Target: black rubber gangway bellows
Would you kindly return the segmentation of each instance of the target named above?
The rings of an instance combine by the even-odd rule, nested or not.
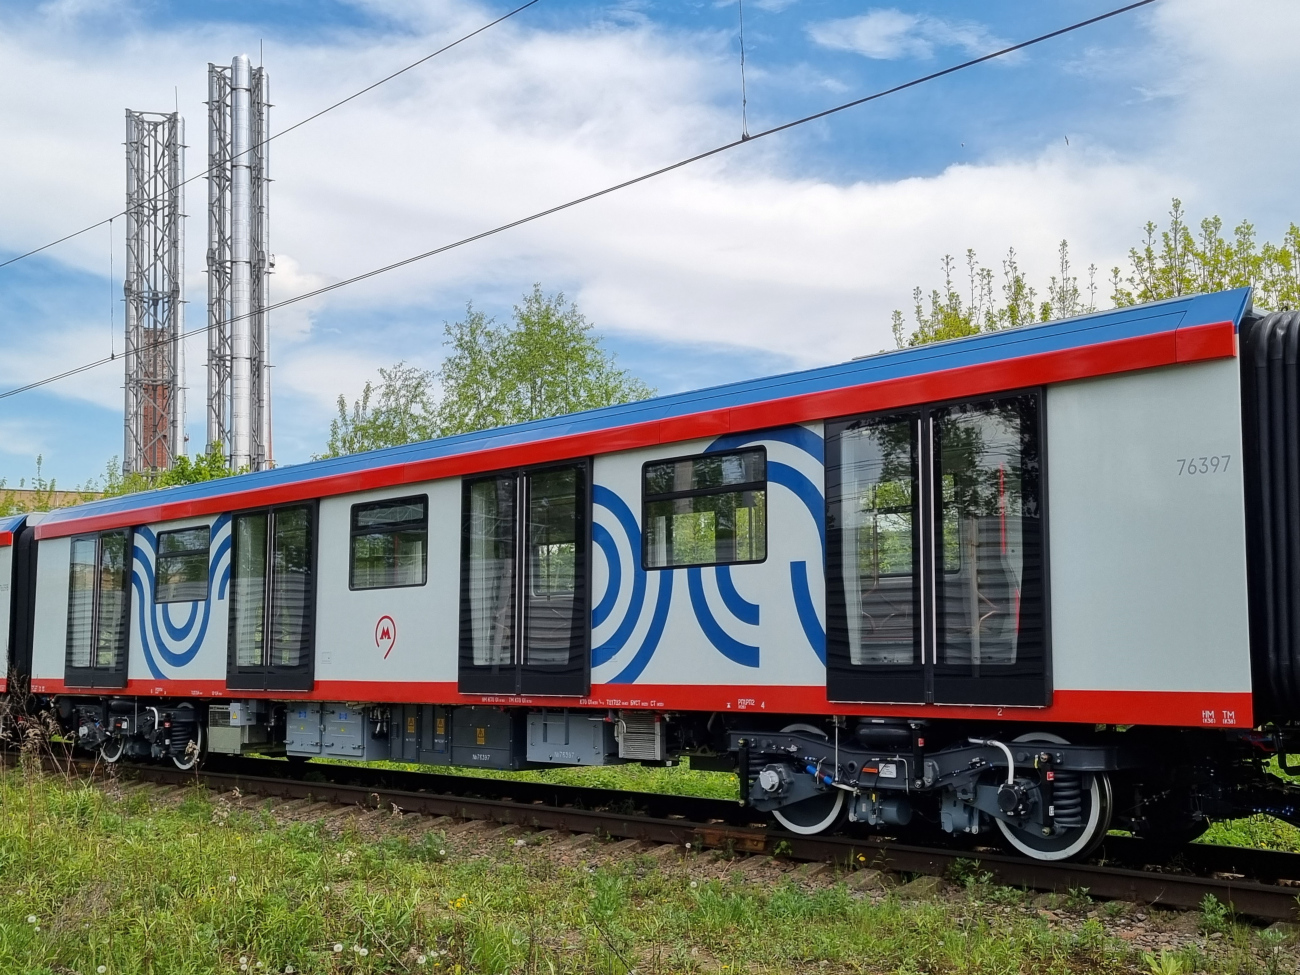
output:
[[[1250,635],[1256,721],[1300,722],[1300,312],[1279,312],[1261,316],[1247,314],[1239,328],[1242,377],[1247,564],[1250,599]]]

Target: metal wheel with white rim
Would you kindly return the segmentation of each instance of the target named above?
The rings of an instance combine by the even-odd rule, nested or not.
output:
[[[825,831],[838,824],[845,812],[845,791],[831,787],[827,792],[773,810],[774,817],[789,831],[802,835],[814,835]],[[824,731],[810,724],[796,723],[782,728],[780,733],[808,733],[824,739],[829,738]]]
[[[1035,829],[1023,830],[1000,819],[996,821],[1003,835],[1016,850],[1032,858],[1047,861],[1057,861],[1083,857],[1092,852],[1104,839],[1111,823],[1113,799],[1109,777],[1104,773],[1085,773],[1082,777],[1083,826],[1059,829],[1052,836],[1044,836]],[[1064,738],[1047,732],[1034,732],[1013,739],[1015,743],[1041,742],[1055,744],[1069,744]]]
[[[115,736],[110,738],[100,746],[99,755],[101,760],[109,764],[114,764],[121,760],[124,754],[126,742],[123,736]]]

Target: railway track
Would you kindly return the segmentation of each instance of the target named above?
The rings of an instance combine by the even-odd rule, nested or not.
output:
[[[197,773],[150,765],[121,766],[122,776],[171,786],[199,784],[211,789],[289,800],[307,799],[376,809],[394,807],[405,813],[488,821],[525,828],[599,834],[612,839],[726,850],[738,855],[769,855],[798,861],[826,863],[845,870],[867,869],[938,876],[949,875],[960,860],[972,864],[1002,885],[1062,893],[1085,888],[1091,896],[1185,909],[1198,908],[1208,893],[1239,914],[1270,920],[1300,921],[1300,854],[1194,844],[1184,847],[1170,863],[1156,863],[1153,848],[1137,839],[1110,836],[1097,858],[1087,863],[1044,863],[978,846],[921,846],[884,836],[800,836],[753,822],[753,814],[738,802],[527,782],[331,765],[294,766],[265,760],[213,758]],[[103,775],[103,764],[74,762],[78,771]]]

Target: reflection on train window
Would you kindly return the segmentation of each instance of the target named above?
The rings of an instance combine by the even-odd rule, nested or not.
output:
[[[231,619],[234,669],[248,676],[309,667],[313,589],[313,508],[306,505],[235,515],[232,535],[234,540]]]
[[[74,538],[71,544],[66,650],[66,665],[69,682],[84,686],[99,686],[103,678],[118,674],[125,675],[128,623],[131,534],[127,529]]]
[[[427,496],[418,496],[351,506],[350,588],[355,590],[425,585],[427,577],[427,543],[428,533]]]
[[[156,582],[155,601],[159,603],[206,600],[208,591],[210,526],[205,526],[162,532],[157,537]]]
[[[846,607],[849,659],[854,666],[910,665],[916,662],[918,650],[915,572],[918,543],[915,482],[916,477],[915,418],[906,417],[867,421],[845,430],[840,437],[840,488],[829,501],[842,528],[840,557]]]
[[[513,662],[515,638],[515,540],[517,479],[514,475],[495,477],[472,483],[468,489],[467,520],[465,531],[466,580],[470,626],[467,634],[474,666],[504,666]]]
[[[739,563],[764,561],[766,554],[766,452],[761,448],[647,463],[643,469],[643,562],[646,569]]]
[[[1019,395],[989,403],[962,404],[936,411],[934,420],[936,465],[942,487],[938,515],[942,572],[937,576],[936,593],[938,659],[945,664],[969,667],[976,673],[981,666],[1010,666],[1017,662],[1022,614],[1039,612],[1037,606],[1022,606],[1025,575],[1040,572],[1028,556],[1037,546],[1026,546],[1026,535],[1038,538],[1040,517],[1036,397]]]
[[[575,492],[576,471],[570,467],[560,470],[539,472],[530,479],[529,508],[529,527],[531,562],[530,573],[531,593],[537,596],[571,595],[575,591],[577,543],[577,500]]]

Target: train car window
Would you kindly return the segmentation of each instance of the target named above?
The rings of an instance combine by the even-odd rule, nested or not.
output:
[[[210,526],[205,526],[162,532],[157,535],[156,580],[155,601],[159,603],[203,601],[207,599],[209,579],[209,558]]]
[[[838,489],[827,494],[833,523],[839,530],[839,566],[845,601],[845,628],[851,665],[874,667],[915,663],[919,651],[917,589],[914,578],[919,541],[916,482],[917,466],[914,417],[865,421],[843,431],[839,437]]]
[[[940,484],[936,527],[943,570],[936,578],[937,641],[938,661],[978,673],[980,669],[1015,666],[1025,635],[1021,622],[1041,616],[1041,567],[1037,398],[1027,394],[984,403],[960,404],[934,411],[936,473]],[[1035,632],[1030,643],[1040,643]]]
[[[264,513],[240,516],[235,519],[234,540],[235,555],[233,573],[232,611],[235,661],[238,667],[259,667],[263,662],[267,561],[267,530],[269,515]]]
[[[125,686],[126,671],[130,584],[131,534],[129,530],[118,530],[72,539],[65,667],[65,681],[76,686]]]
[[[463,560],[465,564],[465,607],[467,619],[462,621],[462,640],[468,640],[472,667],[504,667],[514,661],[516,588],[515,555],[517,478],[501,476],[475,482],[467,486],[466,515]]]
[[[757,562],[766,559],[766,451],[760,448],[646,463],[643,469],[643,568],[650,569]]]
[[[353,505],[351,511],[350,588],[354,590],[416,586],[425,585],[427,577],[427,554],[428,520],[427,496],[419,496]]]

